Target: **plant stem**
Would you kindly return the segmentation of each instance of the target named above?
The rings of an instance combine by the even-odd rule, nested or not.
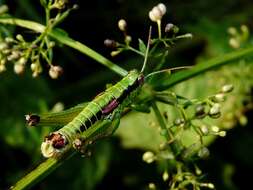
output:
[[[48,159],[42,163],[36,168],[31,172],[29,173],[20,180],[13,186],[10,187],[11,190],[16,190],[27,189],[31,187],[35,184],[42,180],[44,178],[55,169],[59,166],[65,161],[71,157],[76,153],[72,151],[70,151],[70,152],[60,156],[61,157],[55,158],[50,158]]]
[[[246,56],[247,55],[252,55],[253,53],[253,47],[248,47],[250,48],[246,48],[231,52],[217,57],[204,62],[198,64],[190,69],[178,72],[170,76],[169,80],[165,80],[157,85],[152,87],[157,91],[162,91],[167,89],[174,85],[175,85],[183,81],[205,72],[216,68],[226,64],[230,64],[234,62],[231,61],[234,61]],[[251,64],[253,63],[248,63]]]
[[[83,44],[79,42],[72,39],[73,38],[68,37],[66,33],[59,29],[55,29],[48,31],[48,35],[63,44],[73,48],[83,53],[102,64],[107,67],[121,76],[126,76],[128,72],[126,70],[115,64],[106,58],[90,48]],[[41,33],[45,32],[46,27],[44,25],[31,21],[14,18],[0,18],[0,23],[7,24],[16,25],[22,27]]]
[[[170,143],[170,145],[171,149],[174,154],[174,155],[178,155],[179,151],[180,153],[181,146],[179,142],[174,138],[172,131],[168,128],[167,127],[165,122],[160,111],[159,110],[155,101],[152,101],[151,105],[154,111],[156,117],[161,127],[164,132],[164,135],[166,139],[166,141]]]

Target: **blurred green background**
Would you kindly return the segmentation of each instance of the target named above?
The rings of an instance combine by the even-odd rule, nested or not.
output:
[[[106,38],[122,39],[122,35],[117,28],[117,21],[121,18],[125,18],[128,23],[128,30],[136,43],[138,38],[145,39],[150,23],[148,16],[149,10],[159,2],[163,2],[167,7],[167,13],[163,20],[165,24],[171,22],[179,26],[182,33],[191,32],[194,36],[193,40],[180,43],[172,50],[168,59],[170,66],[195,64],[199,60],[205,60],[232,50],[228,44],[229,37],[226,29],[231,26],[239,27],[241,24],[245,24],[253,31],[253,4],[251,0],[194,0],[190,1],[184,0],[157,1],[151,0],[106,0],[108,1],[94,0],[92,1],[73,1],[79,4],[80,8],[72,13],[61,26],[72,38],[82,42],[127,69],[141,68],[142,60],[132,55],[127,53],[115,58],[109,56],[110,51],[104,47],[103,42]],[[70,107],[78,103],[91,100],[96,94],[105,89],[105,84],[114,83],[120,79],[118,76],[89,58],[67,47],[56,47],[53,60],[64,68],[64,74],[59,80],[53,80],[49,78],[46,72],[36,79],[33,78],[27,68],[25,75],[17,76],[10,65],[6,72],[0,74],[0,149],[1,153],[0,162],[0,189],[5,189],[14,183],[22,176],[33,169],[42,159],[40,152],[40,144],[44,136],[51,130],[47,128],[28,128],[24,121],[24,115],[31,112],[39,113],[51,110],[57,102],[62,102],[66,108]],[[134,119],[130,116],[122,121],[122,126],[114,137],[100,141],[93,146],[91,158],[82,158],[78,155],[70,159],[48,177],[32,189],[145,189],[150,181],[160,184],[160,190],[165,188],[158,165],[154,164],[145,164],[142,160],[142,155],[147,149],[151,149],[155,146],[153,141],[156,137],[145,135],[145,129],[128,130],[123,126],[132,124],[128,120]],[[210,145],[211,157],[199,163],[208,180],[216,185],[217,189],[245,189],[251,186],[251,174],[253,167],[252,111],[245,112],[248,123],[245,127],[240,126],[240,122],[230,130],[225,138],[218,139]],[[241,64],[241,68],[229,66],[220,71],[222,76],[232,75],[228,81],[240,85],[244,84],[247,88],[238,91],[246,94],[239,99],[241,105],[232,109],[243,109],[246,101],[252,101],[253,87],[250,67]],[[26,0],[20,1],[16,0],[8,1],[0,0],[0,4],[8,4],[12,15],[22,18],[43,22],[44,15],[43,10],[38,1]],[[195,98],[203,96],[203,87],[205,83],[201,77],[176,89]],[[33,33],[24,29],[10,27],[10,29],[29,38]],[[204,76],[205,80],[217,75],[217,73],[209,73]],[[209,88],[218,89],[219,85],[214,81]],[[142,115],[134,114],[141,120]],[[187,85],[193,85],[193,88],[186,88]],[[243,78],[243,73],[249,78]],[[133,138],[142,140],[137,142]],[[252,45],[252,39],[248,43]]]

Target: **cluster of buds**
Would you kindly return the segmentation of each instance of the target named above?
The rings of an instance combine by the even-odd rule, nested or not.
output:
[[[31,62],[30,68],[32,72],[32,77],[36,77],[42,72],[42,68],[40,60],[40,53],[38,53],[38,46],[32,43],[26,42],[24,39],[22,35],[18,34],[16,38],[8,37],[4,38],[4,40],[0,42],[0,72],[2,72],[6,70],[6,64],[12,63],[13,65],[13,69],[16,74],[23,74],[28,63],[29,62]],[[51,66],[51,62],[50,65],[49,76],[54,79],[58,78],[62,73],[62,68],[58,66]],[[54,46],[54,42],[50,42],[49,41],[47,49],[43,50],[39,50],[42,51],[47,51]]]
[[[18,74],[24,73],[23,72],[25,67],[25,65],[27,62],[26,54],[23,50],[23,49],[25,46],[23,39],[24,38],[20,35],[18,35],[17,34],[16,39],[9,37],[4,38],[4,40],[0,42],[0,72],[2,72],[6,70],[6,64],[10,63],[14,63],[14,72]]]
[[[68,4],[69,4],[69,0],[49,0],[51,1],[47,0],[42,0],[40,1],[42,5],[42,6],[47,7],[51,9],[56,9],[60,10],[65,9]]]
[[[241,47],[243,43],[247,41],[249,38],[249,29],[246,25],[242,25],[240,28],[240,31],[239,31],[234,27],[229,27],[228,30],[229,35],[231,36],[229,40],[229,44],[232,48],[237,49]]]

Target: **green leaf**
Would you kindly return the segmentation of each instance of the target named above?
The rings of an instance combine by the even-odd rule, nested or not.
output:
[[[144,42],[140,39],[138,39],[139,44],[139,48],[140,52],[142,52],[144,55],[146,52],[146,46]]]

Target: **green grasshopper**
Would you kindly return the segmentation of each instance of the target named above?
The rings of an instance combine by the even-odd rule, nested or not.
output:
[[[104,120],[108,120],[107,125],[111,125],[110,130],[105,132],[101,129],[97,129],[98,133],[96,137],[97,138],[101,135],[109,134],[113,133],[118,126],[119,125],[120,115],[125,107],[129,105],[132,101],[138,95],[140,88],[144,82],[144,75],[135,70],[131,70],[121,81],[117,83],[113,86],[107,89],[102,93],[95,97],[92,101],[87,104],[84,108],[73,120],[68,123],[62,128],[46,137],[44,141],[41,146],[41,150],[44,157],[54,157],[65,152],[70,149],[73,145],[77,150],[81,150],[87,140],[81,134],[91,128],[94,130],[94,126],[99,122]],[[39,117],[34,115],[33,115],[28,118],[28,122],[38,122]]]

